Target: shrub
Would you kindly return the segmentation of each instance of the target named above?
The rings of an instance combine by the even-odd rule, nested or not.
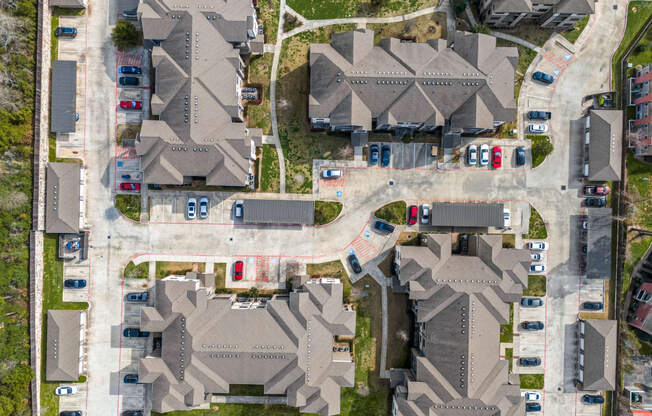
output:
[[[127,48],[135,46],[139,44],[140,40],[141,34],[134,25],[124,20],[120,20],[114,28],[112,34],[111,39],[113,44],[117,47],[119,51],[123,51]]]

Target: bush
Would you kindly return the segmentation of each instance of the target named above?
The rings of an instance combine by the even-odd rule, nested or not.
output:
[[[407,207],[405,201],[396,201],[382,207],[374,213],[377,218],[393,223],[401,225],[406,223],[406,218],[407,214],[406,211]]]
[[[491,29],[487,26],[482,24],[476,24],[471,28],[471,32],[476,33],[490,34],[491,33]]]
[[[532,167],[534,168],[540,165],[545,159],[554,149],[554,147],[547,136],[543,135],[527,135],[527,139],[530,139],[532,143]]]
[[[137,46],[140,42],[141,34],[134,25],[124,20],[120,20],[117,24],[113,30],[111,38],[112,42],[117,48],[120,52],[130,47]]]
[[[141,206],[141,196],[139,195],[117,194],[115,200],[115,208],[128,218],[134,221],[140,222]]]
[[[337,218],[340,213],[342,209],[342,204],[338,202],[330,201],[315,201],[314,215],[315,225],[321,225],[329,223]]]
[[[138,265],[134,265],[133,261],[127,264],[124,271],[124,277],[126,278],[147,279],[149,276],[149,262],[143,262]]]

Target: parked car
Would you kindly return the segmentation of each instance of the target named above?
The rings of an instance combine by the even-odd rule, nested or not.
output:
[[[492,167],[495,168],[500,168],[502,164],[502,150],[500,146],[494,146],[492,150]]]
[[[391,150],[389,145],[383,145],[382,148],[382,155],[381,166],[385,167],[389,165],[390,160]]]
[[[413,225],[417,223],[418,217],[418,209],[416,205],[412,205],[408,207],[408,223],[409,225]]]
[[[122,414],[122,416],[143,416],[143,411],[139,410],[131,410],[129,411],[124,411]]]
[[[342,170],[337,170],[330,169],[322,171],[322,178],[327,179],[336,179],[342,177],[343,174]]]
[[[507,229],[511,228],[511,214],[509,210],[508,209],[504,209],[504,228],[508,228]]]
[[[350,254],[348,257],[349,264],[350,264],[355,274],[360,273],[361,273],[362,269],[357,258],[355,254]]]
[[[187,218],[190,219],[194,219],[196,216],[196,210],[197,202],[196,198],[193,197],[189,197],[187,201]]]
[[[551,119],[551,112],[539,111],[529,111],[528,116],[530,120],[547,120]]]
[[[537,366],[541,364],[541,362],[540,358],[536,357],[523,357],[519,359],[519,362],[520,366],[530,367],[531,366]]]
[[[429,223],[430,213],[430,209],[429,205],[425,204],[423,204],[421,208],[421,223],[423,224],[427,224]]]
[[[524,392],[523,395],[524,396],[526,401],[537,401],[541,399],[541,395],[539,393],[535,392]]]
[[[122,177],[120,178],[125,179],[131,179],[131,175],[129,174],[124,174],[120,176]]]
[[[153,340],[153,350],[160,350],[162,346],[162,337],[154,337]]]
[[[236,281],[242,280],[243,276],[243,265],[244,267],[243,261],[236,261],[234,265],[234,272],[233,276]]]
[[[386,232],[390,233],[394,231],[395,227],[389,224],[382,221],[376,221],[374,224],[374,228],[378,229],[377,230]]]
[[[538,134],[547,132],[548,128],[546,124],[530,124],[528,127],[528,131],[529,133]]]
[[[517,166],[521,166],[525,165],[526,158],[525,153],[525,148],[521,146],[520,146],[516,148],[516,164]]]
[[[554,81],[554,77],[550,75],[540,71],[537,71],[533,73],[532,77],[534,80],[542,82],[548,84],[552,84]]]
[[[584,194],[587,195],[596,195],[605,196],[609,194],[610,193],[610,189],[608,186],[604,185],[588,185],[584,187]]]
[[[582,229],[587,230],[588,230],[589,227],[588,222],[587,220],[582,220]]]
[[[539,253],[531,253],[531,259],[534,261],[541,261],[542,259],[542,255]]]
[[[68,37],[75,38],[77,35],[77,30],[76,28],[64,27],[57,27],[55,31],[55,36],[58,37]]]
[[[82,416],[82,412],[80,411],[61,411],[59,414],[59,416]]]
[[[379,149],[378,145],[374,144],[370,146],[369,151],[370,164],[372,165],[376,165],[378,163]]]
[[[55,395],[60,396],[68,396],[76,394],[78,391],[78,387],[76,386],[60,386],[54,389],[56,390],[54,391]]]
[[[480,147],[480,166],[484,166],[488,165],[489,161],[489,146],[486,144],[482,144]]]
[[[585,206],[590,207],[605,207],[607,203],[606,198],[602,197],[595,197],[593,198],[586,198],[584,201]]]
[[[539,321],[525,321],[521,323],[521,327],[523,330],[532,331],[541,330],[545,327],[544,326],[543,322]],[[533,400],[539,400],[537,399],[530,399]]]
[[[125,384],[134,384],[138,383],[138,375],[136,374],[128,374],[124,376],[123,380]]]
[[[467,151],[467,162],[468,164],[473,166],[477,164],[477,146],[473,144],[472,144],[468,146]]]
[[[135,9],[125,10],[122,13],[122,17],[128,20],[137,20],[138,18],[137,12],[137,8],[133,8]]]
[[[533,241],[528,243],[528,247],[530,250],[545,251],[548,249],[548,245],[546,242],[540,241]]]
[[[583,309],[588,310],[602,310],[604,306],[602,302],[596,302],[586,301],[588,302],[583,302],[582,307]]]
[[[199,198],[199,217],[202,219],[206,219],[208,216],[208,205],[209,201],[207,197],[204,196]]]
[[[582,399],[584,403],[591,404],[602,404],[604,403],[604,399],[602,395],[595,395],[585,394]]]
[[[132,327],[128,327],[130,328],[125,328],[123,331],[123,335],[126,337],[148,337],[151,333],[147,331],[141,331],[140,329]]]
[[[545,266],[540,264],[532,264],[530,267],[530,272],[533,273],[538,273],[545,272]]]
[[[124,191],[140,191],[141,185],[140,183],[134,183],[124,182],[120,184],[120,189]]]
[[[138,86],[140,81],[139,78],[135,77],[120,77],[119,80],[119,84],[123,86]]]
[[[148,292],[133,292],[135,293],[131,293],[127,294],[126,299],[127,301],[138,302],[146,302],[148,299]]]
[[[526,403],[525,410],[527,412],[536,412],[541,411],[542,408],[540,404],[538,403]]]
[[[241,200],[236,200],[236,201],[234,204],[234,214],[235,218],[242,218],[243,216],[243,208],[244,202]]]
[[[67,279],[65,280],[64,281],[64,286],[65,288],[76,289],[81,289],[86,287],[86,280],[82,279]]]
[[[142,108],[142,103],[141,101],[131,100],[123,100],[125,101],[120,101],[120,108],[124,109],[141,110]]]
[[[543,301],[539,298],[522,298],[521,301],[521,306],[526,307],[539,307],[543,305]]]

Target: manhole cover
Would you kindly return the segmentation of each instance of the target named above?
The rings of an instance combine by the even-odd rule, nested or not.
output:
[[[566,186],[564,185],[562,185],[561,188],[561,190],[566,190]]]
[[[388,184],[390,185],[394,185],[394,181],[393,180],[389,180]]]

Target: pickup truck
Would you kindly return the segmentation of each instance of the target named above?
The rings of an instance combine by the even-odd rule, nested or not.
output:
[[[551,119],[551,112],[537,111],[529,111],[528,116],[530,120],[547,120]]]

